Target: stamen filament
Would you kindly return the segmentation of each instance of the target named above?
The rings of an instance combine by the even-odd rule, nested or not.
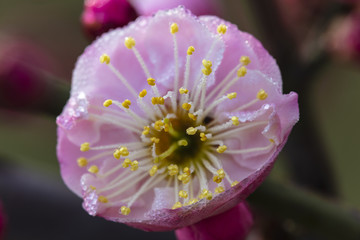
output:
[[[230,154],[242,154],[255,152],[269,150],[274,144],[275,143],[270,143],[270,144],[264,147],[251,148],[247,149],[235,150],[228,150],[225,152],[223,153]]]
[[[131,94],[135,96],[135,98],[136,98],[138,94],[137,93],[134,89],[129,83],[129,82],[115,67],[110,63],[111,64],[107,64],[112,72],[119,78],[124,85],[131,93]]]

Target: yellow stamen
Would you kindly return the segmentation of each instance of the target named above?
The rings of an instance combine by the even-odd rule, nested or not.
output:
[[[219,34],[223,34],[224,35],[225,34],[227,30],[227,26],[223,24],[221,24],[217,27],[217,31]]]
[[[231,185],[231,187],[232,187],[236,186],[239,182],[238,181],[234,181]]]
[[[158,142],[159,144],[160,139],[155,137],[152,137],[151,140],[152,142],[157,144]]]
[[[197,120],[197,116],[191,113],[188,113],[188,117],[193,120],[196,121]]]
[[[202,192],[199,197],[201,199],[205,198],[209,200],[213,199],[212,198],[212,194],[209,190],[205,189],[203,189]]]
[[[224,179],[225,177],[225,171],[223,169],[219,169],[218,171],[217,169],[217,172],[220,178]]]
[[[239,68],[237,72],[237,76],[240,77],[244,77],[246,75],[247,71],[246,67],[244,66],[243,66]]]
[[[103,63],[109,64],[110,62],[110,58],[107,54],[103,54],[100,58],[100,62]]]
[[[128,109],[130,107],[131,103],[132,102],[128,99],[126,99],[126,100],[122,102],[122,105],[123,107]]]
[[[120,159],[121,155],[121,151],[118,149],[116,149],[113,154],[114,158],[119,159]]]
[[[129,155],[129,151],[128,151],[127,147],[121,147],[120,150],[122,156],[128,156]]]
[[[144,130],[143,130],[142,134],[145,135],[149,134],[150,130],[150,127],[148,126],[144,126]]]
[[[99,197],[98,195],[98,201],[102,203],[107,203],[108,201],[108,199],[104,196],[100,195]]]
[[[107,99],[109,100],[104,101],[103,105],[104,107],[108,107],[112,104],[112,100],[111,99]]]
[[[121,210],[121,214],[125,215],[129,215],[131,211],[129,207],[123,206],[122,206],[120,210]]]
[[[131,161],[130,159],[126,158],[123,163],[122,166],[124,168],[126,168],[130,166],[132,162]]]
[[[136,171],[138,169],[139,165],[139,164],[137,160],[133,160],[135,161],[131,162],[131,166],[130,170],[132,171]]]
[[[187,198],[188,197],[188,193],[186,191],[182,190],[179,191],[179,196],[182,198]]]
[[[142,98],[146,96],[147,95],[147,91],[148,90],[144,89],[139,93],[139,97]]]
[[[191,205],[199,201],[197,200],[199,199],[193,198],[195,199],[191,199],[187,204],[187,205]]]
[[[80,151],[85,152],[90,150],[90,144],[88,142],[84,142],[86,143],[81,144],[80,149]]]
[[[227,146],[226,145],[222,145],[218,147],[216,151],[219,153],[223,153],[227,150]]]
[[[202,62],[203,66],[208,69],[209,68],[213,67],[212,66],[212,62],[209,60],[207,60],[203,59]]]
[[[94,191],[96,190],[96,187],[91,185],[90,184],[89,188]]]
[[[179,91],[180,94],[186,94],[190,91],[189,90],[184,88],[180,88]]]
[[[92,165],[88,170],[88,172],[95,174],[98,173],[99,170],[97,166],[96,165]]]
[[[164,122],[161,120],[157,120],[154,124],[154,128],[159,131],[161,131],[163,126],[164,126]]]
[[[186,129],[186,133],[189,135],[195,135],[197,131],[197,129],[193,127],[190,127]]]
[[[202,73],[207,76],[211,74],[212,70],[211,68],[204,68],[203,70],[202,68]]]
[[[147,79],[148,85],[153,86],[155,86],[156,83],[154,82],[156,82],[154,78],[149,78]]]
[[[152,104],[154,105],[158,104],[163,105],[165,100],[164,99],[163,97],[152,97],[151,100]]]
[[[149,171],[149,175],[152,176],[153,176],[157,173],[158,167],[156,165],[152,166],[152,167]]]
[[[177,24],[176,23],[172,23],[170,27],[170,30],[171,34],[174,34],[178,32],[179,28]]]
[[[188,144],[188,142],[184,139],[180,140],[178,142],[179,147],[180,146],[187,146]]]
[[[206,141],[207,139],[206,135],[204,134],[206,133],[200,133],[200,140],[202,141]]]
[[[242,56],[240,59],[240,63],[241,63],[245,66],[246,66],[251,63],[250,58],[247,56]]]
[[[131,49],[135,46],[136,42],[135,42],[134,38],[130,37],[126,37],[124,42],[125,46],[129,49]]]
[[[234,116],[231,118],[232,124],[236,126],[240,124],[238,117]]]
[[[179,173],[179,169],[177,165],[175,164],[170,164],[168,167],[168,171],[170,176],[174,176],[178,174]]]
[[[173,205],[172,209],[175,209],[183,207],[182,206],[181,202],[177,202]]]
[[[192,55],[195,50],[196,49],[192,46],[190,46],[189,48],[188,46],[187,55]]]
[[[262,89],[261,88],[257,94],[257,98],[260,100],[265,100],[268,96],[268,95],[265,90]]]
[[[191,107],[191,104],[187,103],[183,103],[182,106],[182,107],[184,110],[189,111]]]
[[[219,186],[215,188],[215,193],[219,194],[225,191],[224,187],[220,186]]]
[[[237,97],[237,93],[235,92],[227,94],[227,98],[232,99],[233,99]]]
[[[180,182],[181,180],[183,184],[187,184],[190,180],[191,176],[190,178],[190,175],[188,175],[184,173],[185,174],[178,175],[178,179]]]
[[[77,159],[77,163],[79,167],[83,167],[87,166],[88,162],[86,158],[82,157],[81,157]]]

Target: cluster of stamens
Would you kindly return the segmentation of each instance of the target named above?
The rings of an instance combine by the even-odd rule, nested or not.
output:
[[[148,90],[144,89],[137,92],[116,68],[112,65],[110,56],[103,54],[100,58],[100,62],[106,64],[133,96],[146,118],[132,111],[132,100],[126,99],[121,102],[113,99],[106,99],[103,104],[105,112],[114,106],[119,108],[124,114],[119,117],[109,117],[94,114],[90,116],[105,123],[116,124],[120,127],[128,129],[138,136],[138,142],[116,144],[109,146],[92,146],[88,143],[83,143],[80,148],[81,152],[94,151],[101,151],[90,158],[80,157],[77,161],[79,167],[87,167],[89,173],[93,174],[100,179],[106,179],[113,176],[106,187],[90,186],[89,190],[97,192],[99,202],[106,205],[123,204],[119,208],[119,212],[124,215],[130,214],[132,204],[143,194],[157,186],[172,186],[175,192],[173,209],[194,204],[200,201],[210,201],[214,196],[223,193],[227,187],[234,187],[238,182],[231,179],[222,166],[221,154],[238,154],[254,152],[266,152],[274,145],[273,141],[267,146],[241,150],[228,149],[223,141],[240,133],[244,129],[261,126],[265,126],[268,122],[247,123],[241,122],[237,116],[233,116],[224,123],[219,122],[210,113],[225,101],[234,101],[237,97],[237,92],[227,92],[233,85],[247,74],[247,65],[251,63],[249,57],[242,56],[238,65],[208,94],[206,88],[207,78],[213,72],[211,60],[202,59],[201,78],[194,81],[193,88],[189,90],[189,74],[192,54],[196,54],[194,46],[189,46],[186,52],[186,61],[184,78],[180,87],[179,72],[179,61],[176,35],[179,31],[179,26],[174,22],[170,26],[170,30],[174,43],[174,60],[175,64],[174,85],[173,91],[168,91],[166,95],[160,95],[155,79],[151,75],[149,70],[136,47],[135,39],[131,37],[125,38],[124,44],[128,49],[133,51],[146,77],[144,81],[150,86]],[[114,168],[100,173],[100,167],[90,163],[108,155],[113,157],[115,161],[121,161]],[[234,113],[243,110],[267,98],[266,90],[260,89],[253,100],[244,105],[235,108]],[[227,27],[221,23],[218,27],[218,36],[214,44],[226,33]],[[127,189],[139,187],[136,194],[127,195]],[[217,186],[213,189],[209,189],[209,181],[213,181]],[[129,168],[130,172],[124,169]]]

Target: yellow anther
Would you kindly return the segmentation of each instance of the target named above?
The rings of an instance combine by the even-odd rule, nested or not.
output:
[[[88,170],[88,172],[96,174],[97,172],[98,174],[99,169],[96,165],[92,165]]]
[[[153,86],[155,86],[156,82],[154,78],[148,78],[147,81],[148,85]]]
[[[123,163],[122,166],[124,168],[125,168],[129,167],[132,163],[130,159],[126,158]]]
[[[268,140],[272,143],[275,143],[275,140],[274,139],[270,139]]]
[[[207,60],[203,59],[202,62],[203,66],[208,69],[209,68],[213,67],[212,66],[212,62],[209,60]]]
[[[179,196],[182,198],[187,198],[188,197],[188,193],[186,191],[182,190],[179,191]]]
[[[189,169],[189,173],[184,172],[183,174],[178,175],[178,179],[180,182],[181,180],[183,184],[187,184],[190,180],[191,176],[190,178],[190,171]]]
[[[231,118],[232,124],[236,126],[240,124],[239,119],[238,117],[234,116]]]
[[[188,55],[192,55],[195,50],[196,49],[192,46],[188,47],[187,53]]]
[[[147,91],[148,90],[144,89],[139,93],[139,97],[142,98],[146,96],[147,95]]]
[[[186,129],[186,133],[189,135],[195,135],[197,131],[197,129],[193,127],[190,127]]]
[[[184,110],[189,111],[191,107],[191,104],[187,103],[183,103],[182,106],[182,107]]]
[[[151,140],[152,142],[157,144],[158,142],[159,144],[160,139],[155,137],[152,137]]]
[[[91,185],[90,184],[89,188],[94,191],[96,190],[96,187]]]
[[[108,199],[104,196],[100,195],[99,197],[98,195],[98,201],[102,203],[107,203],[108,201]]]
[[[166,124],[169,124],[170,123],[170,119],[168,118],[164,118],[163,122]]]
[[[178,32],[179,28],[177,23],[172,23],[170,27],[170,30],[171,34],[174,34]]]
[[[260,100],[265,100],[268,96],[268,95],[265,90],[262,89],[261,88],[257,94],[257,98]]]
[[[150,127],[148,126],[144,126],[144,130],[143,130],[142,134],[145,135],[149,134],[150,130]]]
[[[225,177],[225,171],[223,169],[219,169],[218,171],[217,169],[217,172],[220,178],[224,179]]]
[[[170,125],[166,123],[164,126],[164,130],[165,132],[169,132],[170,128]]]
[[[130,37],[126,37],[124,42],[125,46],[129,49],[132,49],[135,45],[136,43],[134,38]]]
[[[184,88],[180,88],[179,91],[180,94],[186,94],[190,91],[189,90]]]
[[[203,190],[199,197],[201,199],[205,198],[209,200],[213,199],[212,198],[212,194],[209,190],[205,189],[203,189]]]
[[[112,100],[111,99],[107,99],[109,100],[104,101],[103,105],[104,107],[108,107],[112,104]]]
[[[182,206],[181,202],[177,202],[173,205],[172,209],[175,209],[183,207]]]
[[[121,151],[118,149],[116,149],[113,154],[114,158],[119,159],[120,159],[121,155]]]
[[[135,161],[131,162],[131,166],[130,170],[132,171],[136,171],[138,169],[139,165],[139,164],[137,160],[133,160]]]
[[[164,126],[164,122],[161,120],[157,120],[154,124],[154,128],[159,131],[161,131],[163,126]]]
[[[237,97],[237,93],[235,92],[227,94],[227,98],[232,99],[233,99]]]
[[[81,157],[77,159],[77,163],[79,167],[83,167],[87,166],[88,162],[86,158],[82,157]]]
[[[158,104],[163,105],[165,100],[164,99],[163,97],[152,97],[151,100],[152,104],[154,105]]]
[[[174,176],[178,174],[179,173],[179,169],[177,165],[175,164],[170,164],[168,167],[168,171],[170,176]]]
[[[217,28],[217,32],[220,34],[225,34],[227,30],[227,26],[223,24],[220,24]]]
[[[103,63],[109,64],[110,62],[110,58],[107,54],[103,54],[100,58],[100,62]]]
[[[223,153],[227,150],[227,146],[226,145],[222,145],[218,147],[216,151],[219,153]]]
[[[193,120],[196,121],[197,120],[197,116],[191,113],[188,113],[188,117]]]
[[[203,70],[202,68],[202,73],[207,76],[211,74],[212,70],[211,68],[204,68]]]
[[[240,77],[244,77],[246,75],[247,71],[246,67],[244,66],[243,66],[239,68],[237,72],[237,76]]]
[[[179,140],[178,143],[179,146],[187,146],[188,144],[187,140],[183,139],[181,140]]]
[[[184,175],[185,174],[187,175],[190,176],[191,172],[189,167],[187,167],[183,168]]]
[[[152,167],[149,171],[149,175],[152,176],[153,176],[157,173],[158,167],[156,165],[152,166]]]
[[[237,186],[236,185],[240,182],[236,181],[233,181],[235,182],[231,183],[231,187]]]
[[[206,133],[200,133],[200,140],[202,141],[206,141],[207,139],[206,135],[204,134]]]
[[[90,144],[88,142],[84,142],[86,143],[81,144],[80,149],[80,151],[85,152],[90,150]]]
[[[128,109],[130,107],[131,103],[131,101],[127,99],[123,101],[122,104],[123,107]]]
[[[222,178],[218,177],[220,176],[215,175],[213,178],[213,181],[216,183],[221,183],[222,182]]]
[[[247,56],[242,56],[240,59],[240,63],[241,63],[245,66],[246,66],[251,63],[250,58]]]
[[[121,147],[120,150],[119,150],[122,156],[128,156],[129,155],[129,151],[128,151],[127,147]]]
[[[215,188],[215,193],[219,194],[225,191],[224,187],[220,186],[219,186]]]
[[[131,211],[129,207],[123,206],[122,206],[120,210],[121,212],[121,214],[125,215],[129,215]]]

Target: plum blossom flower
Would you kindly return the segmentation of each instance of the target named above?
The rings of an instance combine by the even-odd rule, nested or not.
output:
[[[159,11],[155,16],[141,17],[126,27],[105,34],[92,43],[78,59],[74,72],[70,98],[58,120],[58,141],[57,152],[63,179],[70,189],[84,199],[83,206],[88,213],[150,231],[164,231],[183,227],[231,209],[248,196],[266,177],[299,116],[296,93],[282,94],[282,83],[279,69],[275,61],[255,38],[249,34],[239,31],[235,25],[213,16],[195,17],[182,6],[168,11]]]

